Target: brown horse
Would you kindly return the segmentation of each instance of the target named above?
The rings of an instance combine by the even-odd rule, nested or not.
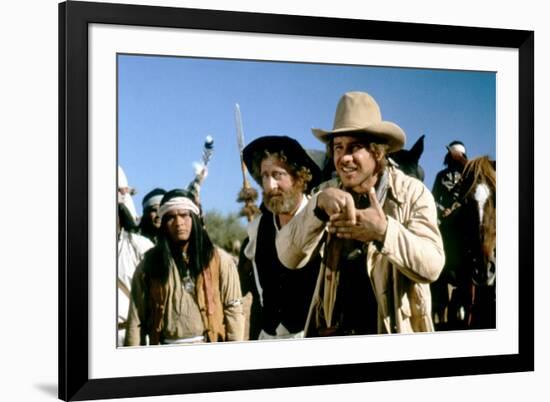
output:
[[[471,328],[494,328],[496,323],[496,164],[486,156],[474,159],[467,163],[462,176],[463,205],[461,209],[462,230],[464,237],[466,270],[465,274],[468,278],[469,284],[467,295],[466,313],[467,325]]]
[[[456,207],[441,228],[444,241],[447,261],[444,274],[436,287],[449,288],[448,298],[444,300],[434,300],[434,307],[439,306],[436,311],[441,315],[441,311],[446,310],[444,322],[438,329],[495,328],[496,322],[496,163],[484,156],[468,161],[465,166],[460,184],[460,196]]]

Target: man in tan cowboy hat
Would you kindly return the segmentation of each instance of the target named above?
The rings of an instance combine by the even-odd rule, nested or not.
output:
[[[268,339],[299,338],[304,337],[304,327],[320,266],[320,258],[317,252],[302,269],[292,271],[283,266],[277,257],[275,239],[277,231],[291,220],[293,216],[307,204],[306,192],[320,183],[321,171],[317,164],[295,139],[285,136],[264,136],[254,140],[243,149],[243,159],[249,171],[257,183],[262,186],[263,198],[262,212],[248,226],[248,242],[243,255],[251,261],[256,291],[261,305],[259,319],[261,329],[258,338],[262,340]],[[250,334],[253,340],[255,334]]]
[[[338,177],[321,184],[304,209],[279,231],[276,242],[279,259],[288,268],[301,268],[319,244],[323,244],[323,262],[306,324],[306,336],[317,336],[432,331],[430,284],[438,278],[445,260],[434,200],[428,189],[419,181],[409,177],[387,163],[386,155],[402,148],[405,142],[405,135],[402,129],[394,123],[383,121],[378,104],[369,94],[362,92],[350,92],[343,95],[337,106],[333,130],[329,131],[314,129],[313,134],[326,144],[333,160]]]

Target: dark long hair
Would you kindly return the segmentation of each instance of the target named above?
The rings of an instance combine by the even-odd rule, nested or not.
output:
[[[205,228],[201,217],[194,213],[190,213],[192,221],[192,227],[190,236],[188,240],[188,246],[187,250],[188,262],[187,266],[192,277],[196,278],[209,264],[213,257],[215,248]],[[166,281],[168,277],[168,270],[169,266],[167,258],[169,252],[174,259],[181,273],[183,259],[180,252],[174,246],[167,231],[167,216],[164,216],[161,223],[161,227],[159,237],[159,243],[156,248],[158,253],[157,259],[162,256],[162,263],[156,263],[154,271],[151,275]],[[182,196],[190,199],[195,202],[191,194],[185,190],[174,190],[167,193],[167,196]]]
[[[143,210],[143,214],[139,224],[139,228],[140,234],[148,238],[155,243],[156,243],[160,233],[160,228],[158,229],[154,226],[153,222],[149,214],[151,207],[148,207]]]
[[[188,241],[187,255],[189,259],[188,268],[192,277],[196,278],[200,272],[201,272],[208,266],[214,255],[214,246],[206,230],[205,229],[201,218],[195,214],[191,212],[192,226],[191,234]]]

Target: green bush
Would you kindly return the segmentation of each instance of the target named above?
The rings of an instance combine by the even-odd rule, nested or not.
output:
[[[235,247],[241,244],[247,235],[245,226],[242,222],[242,218],[236,213],[231,213],[225,216],[221,212],[214,210],[204,213],[204,220],[207,231],[213,243],[231,253],[235,254]]]

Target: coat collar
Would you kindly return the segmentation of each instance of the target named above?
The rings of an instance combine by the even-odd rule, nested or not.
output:
[[[404,186],[404,181],[407,176],[400,170],[394,167],[388,167],[387,169],[389,178],[388,183],[388,196],[399,204],[405,203],[405,196],[406,186]]]

